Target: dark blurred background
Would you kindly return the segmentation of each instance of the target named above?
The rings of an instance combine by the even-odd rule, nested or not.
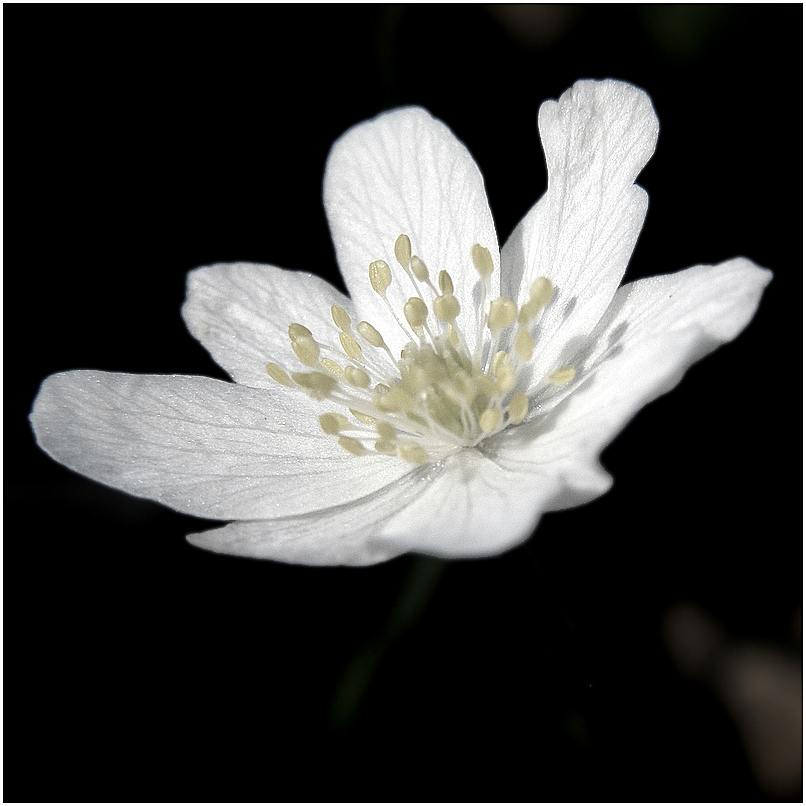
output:
[[[798,522],[800,415],[802,9],[800,5],[74,6],[6,8],[6,737],[5,798],[10,801],[800,800],[802,531]],[[583,77],[627,79],[649,91],[662,124],[658,151],[638,181],[650,192],[649,216],[627,280],[745,254],[776,273],[757,315],[742,337],[692,369],[680,387],[642,412],[602,456],[616,483],[611,493],[581,509],[547,515],[530,542],[498,558],[444,563],[410,556],[367,569],[308,568],[210,555],[186,546],[184,535],[207,524],[78,478],[37,451],[25,419],[42,378],[73,368],[225,376],[185,330],[179,314],[188,270],[214,261],[256,261],[333,276],[335,262],[320,198],[323,168],[331,144],[346,128],[396,105],[421,104],[452,128],[481,166],[501,243],[546,187],[536,128],[537,107]]]

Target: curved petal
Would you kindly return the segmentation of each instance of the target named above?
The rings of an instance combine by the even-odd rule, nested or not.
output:
[[[395,354],[408,341],[368,281],[368,264],[382,258],[392,269],[393,283],[386,294],[401,320],[403,303],[416,292],[414,286],[395,259],[394,246],[399,234],[409,235],[413,252],[425,262],[435,285],[441,269],[450,273],[461,308],[458,321],[474,350],[477,327],[473,296],[480,279],[471,259],[471,249],[476,242],[489,249],[495,266],[493,294],[498,293],[498,242],[480,171],[467,150],[445,125],[420,108],[408,108],[384,114],[350,130],[335,143],[327,162],[324,184],[324,202],[340,267],[350,293],[361,315],[381,330]],[[420,284],[428,304],[434,296]]]
[[[741,257],[716,266],[699,266],[673,274],[636,281],[621,288],[591,341],[579,382],[555,408],[485,443],[485,449],[506,467],[556,472],[583,479],[602,474],[597,455],[644,405],[675,387],[688,367],[719,345],[736,337],[752,318],[771,273]],[[565,495],[552,502],[552,508],[577,505],[591,499],[582,494]]]
[[[186,300],[182,309],[182,315],[191,334],[200,341],[218,364],[224,368],[237,383],[260,388],[275,388],[276,384],[268,375],[264,366],[270,361],[288,367],[298,365],[289,341],[288,326],[292,323],[301,323],[311,330],[318,341],[339,349],[338,331],[331,318],[331,305],[341,306],[355,320],[355,313],[352,301],[323,279],[306,273],[283,270],[269,265],[238,263],[213,265],[196,269],[188,274]]]
[[[547,276],[556,287],[554,299],[544,311],[540,322],[541,348],[536,362],[543,374],[555,368],[562,346],[592,331],[618,287],[644,221],[647,205],[646,193],[632,182],[654,152],[659,124],[647,94],[629,84],[608,80],[578,82],[557,101],[546,101],[540,108],[538,123],[547,163],[548,187],[546,194],[518,225],[502,249],[503,294],[523,303],[536,276]]]
[[[141,376],[88,371],[72,371],[51,376],[43,382],[30,417],[39,446],[55,460],[96,481],[137,496],[151,499],[192,515],[223,520],[268,518],[297,514],[354,500],[380,489],[411,471],[411,465],[398,458],[371,454],[356,458],[339,447],[336,439],[325,435],[316,424],[317,404],[299,392],[277,386],[274,390],[259,390],[206,378],[178,376]]]
[[[419,495],[424,484],[425,468],[416,469],[378,491],[355,501],[297,516],[235,523],[216,529],[188,536],[188,541],[197,547],[226,554],[310,565],[366,565],[382,562],[404,553],[405,549],[381,544],[376,540],[383,522],[402,509]]]
[[[530,537],[545,503],[557,497],[564,481],[550,474],[502,467],[472,448],[453,455],[439,464],[421,467],[378,492],[349,504],[295,517],[234,524],[187,538],[194,545],[223,553],[316,565],[363,565],[379,562],[409,551],[444,557],[472,557],[498,554]]]
[[[419,497],[384,524],[379,536],[384,545],[446,558],[479,557],[499,554],[526,540],[537,525],[541,512],[560,495],[564,485],[564,479],[547,468],[548,472],[532,467],[508,467],[476,449],[466,449],[452,456],[433,468],[431,478]]]

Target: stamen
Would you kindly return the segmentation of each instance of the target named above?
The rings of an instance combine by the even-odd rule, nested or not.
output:
[[[567,384],[572,381],[575,376],[576,372],[573,367],[564,367],[557,370],[548,376],[548,380],[554,385],[559,387]]]
[[[346,355],[355,360],[362,360],[362,353],[361,348],[357,341],[349,334],[343,331],[339,333],[339,340]]]
[[[476,269],[481,276],[485,280],[490,277],[494,270],[494,264],[489,250],[479,244],[474,244],[471,251],[472,261]]]
[[[394,248],[395,256],[398,262],[404,268],[408,267],[411,260],[411,245],[409,237],[402,233],[396,240]]]
[[[376,260],[369,264],[369,277],[372,287],[382,298],[386,299],[386,291],[391,284],[392,278],[390,269],[387,263],[382,260]]]
[[[435,297],[433,304],[433,310],[435,315],[438,320],[444,323],[452,323],[456,318],[460,311],[460,305],[456,297],[451,292]]]
[[[517,308],[514,302],[503,297],[493,300],[490,304],[490,311],[488,317],[488,327],[493,331],[504,329],[513,325],[516,319],[517,313]]]
[[[291,387],[293,388],[294,385],[291,379],[286,372],[286,371],[276,364],[272,363],[266,363],[266,370],[270,377],[278,383],[284,386]]]
[[[332,317],[335,325],[345,332],[349,332],[351,328],[351,319],[350,317],[343,308],[334,305],[331,308]]]
[[[541,307],[546,306],[551,300],[553,293],[553,287],[551,281],[544,277],[538,277],[532,284],[530,288],[530,299],[534,301]]]
[[[508,412],[509,422],[516,425],[522,423],[525,418],[528,411],[529,404],[527,395],[523,392],[518,392],[513,395],[508,407]]]
[[[395,308],[386,295],[393,281],[401,283],[384,260],[370,262],[368,276],[372,288],[382,299],[407,339],[398,359],[393,355],[382,333],[363,319],[353,328],[352,318],[342,306],[332,305],[331,315],[338,332],[340,352],[331,341],[317,341],[306,326],[294,322],[287,328],[292,350],[302,364],[314,371],[290,373],[277,363],[266,363],[266,372],[278,384],[302,390],[315,400],[329,400],[351,414],[354,420],[334,410],[318,416],[323,433],[337,437],[340,447],[357,457],[373,452],[420,464],[441,458],[457,448],[471,447],[508,426],[522,423],[530,412],[527,393],[516,388],[522,366],[533,359],[536,347],[532,326],[555,292],[549,279],[540,276],[531,283],[528,300],[520,307],[504,296],[490,301],[494,266],[490,250],[476,243],[471,249],[471,260],[481,279],[481,289],[473,288],[475,333],[468,333],[476,351],[472,354],[456,320],[462,310],[451,274],[439,269],[435,288],[424,261],[413,253],[410,236],[401,233],[394,242],[394,256],[414,287],[414,295]],[[575,368],[566,365],[549,374],[544,382],[564,387],[575,378]],[[388,364],[365,345],[385,351]],[[405,299],[402,289],[396,286],[394,300]],[[321,358],[319,353],[334,354],[332,358]],[[507,349],[497,349],[500,340]]]
[[[350,453],[356,456],[361,456],[367,453],[366,449],[357,439],[341,436],[338,441],[339,445]]]
[[[428,310],[423,300],[418,297],[413,297],[408,300],[404,306],[404,314],[409,324],[418,336],[422,336],[423,326],[427,319],[428,315]]]
[[[412,255],[410,263],[410,267],[417,280],[424,282],[429,280],[428,270],[425,264],[417,255]]]
[[[326,413],[319,416],[320,425],[325,434],[331,435],[335,435],[344,430],[350,428],[350,422],[345,416],[338,413]]]

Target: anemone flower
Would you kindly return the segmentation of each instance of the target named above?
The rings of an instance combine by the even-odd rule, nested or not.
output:
[[[324,178],[324,203],[349,298],[316,276],[264,265],[218,264],[190,272],[183,314],[187,327],[235,382],[184,376],[143,376],[83,370],[54,374],[43,382],[30,417],[39,446],[58,462],[96,481],[192,515],[233,522],[188,538],[192,544],[219,552],[305,564],[373,564],[409,551],[450,558],[495,555],[529,538],[542,513],[585,503],[605,493],[612,483],[598,455],[640,408],[678,383],[688,366],[739,333],[752,317],[771,274],[744,258],[619,285],[645,217],[648,194],[633,182],[656,148],[658,122],[647,94],[627,83],[582,81],[539,110],[538,125],[548,168],[548,189],[500,249],[481,175],[469,153],[445,125],[420,108],[397,109],[350,129],[332,148]]]

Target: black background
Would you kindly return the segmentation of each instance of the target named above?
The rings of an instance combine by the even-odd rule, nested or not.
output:
[[[663,643],[661,623],[669,608],[690,601],[712,615],[730,635],[800,657],[801,539],[793,510],[801,495],[798,467],[801,264],[801,6],[177,6],[8,7],[6,17],[6,780],[6,800],[724,800],[764,798],[731,717],[707,686],[681,678]],[[544,190],[545,173],[535,125],[538,105],[583,77],[627,79],[649,91],[662,124],[658,150],[639,181],[650,193],[649,217],[627,274],[627,280],[745,254],[776,273],[755,319],[738,340],[693,368],[679,388],[641,413],[603,456],[614,490],[585,508],[547,515],[529,543],[496,559],[442,563],[408,556],[368,569],[318,569],[214,556],[188,547],[182,536],[207,524],[93,484],[52,462],[36,448],[25,419],[41,379],[66,368],[225,376],[185,330],[179,314],[187,270],[216,261],[260,261],[332,277],[335,264],[321,202],[321,181],[329,145],[348,127],[395,105],[421,104],[452,128],[481,166],[501,242]]]

